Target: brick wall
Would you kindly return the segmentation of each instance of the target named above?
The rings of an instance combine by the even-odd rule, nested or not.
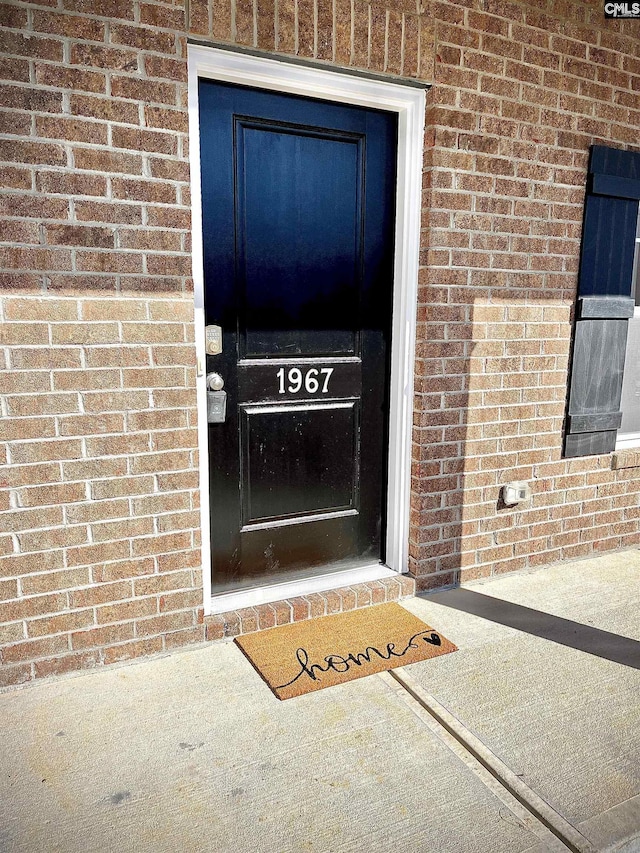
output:
[[[203,638],[197,607],[202,607],[195,417],[195,369],[191,263],[184,15],[181,7],[107,0],[104,5],[78,1],[4,4],[2,124],[2,169],[8,189],[1,199],[2,280],[2,422],[5,447],[0,478],[0,639],[5,683],[115,661]]]
[[[638,467],[613,472],[611,455],[562,461],[561,452],[573,305],[576,289],[588,148],[594,142],[629,148],[640,146],[640,30],[635,21],[605,21],[601,2],[469,2],[435,3],[435,85],[429,95],[425,160],[423,266],[421,270],[417,370],[412,566],[421,589],[523,568],[639,544]],[[500,502],[500,485],[513,480],[530,481],[534,500],[513,509]]]
[[[596,141],[627,147],[638,146],[640,73],[638,22],[603,21],[601,2],[414,2],[366,3],[359,0],[238,0],[214,5],[192,0],[187,14],[181,2],[46,0],[3,4],[0,160],[3,164],[0,376],[0,636],[3,684],[116,660],[395,598],[413,589],[407,580],[365,585],[203,620],[199,534],[186,99],[186,37],[223,41],[434,82],[428,98],[417,359],[411,566],[421,588],[591,553],[638,544],[638,468],[613,466],[609,456],[563,462],[560,447],[588,145]],[[506,509],[499,504],[499,484],[512,479],[530,480],[535,498],[523,509]]]

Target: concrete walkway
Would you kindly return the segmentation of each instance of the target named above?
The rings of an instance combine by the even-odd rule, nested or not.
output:
[[[280,703],[232,643],[213,644],[142,662],[39,683],[0,694],[0,851],[32,853],[180,853],[187,851],[282,853],[347,853],[542,853],[546,851],[640,851],[640,552],[634,551],[481,582],[402,603],[460,646],[454,654]]]

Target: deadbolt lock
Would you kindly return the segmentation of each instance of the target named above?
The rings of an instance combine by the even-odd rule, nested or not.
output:
[[[207,325],[205,328],[205,350],[208,355],[219,355],[222,351],[222,330],[221,326],[215,325]]]

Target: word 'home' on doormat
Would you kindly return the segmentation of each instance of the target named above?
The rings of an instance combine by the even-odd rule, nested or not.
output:
[[[283,700],[385,670],[412,663],[455,651],[457,647],[438,632],[396,603],[389,603],[350,612],[282,626],[253,634],[236,637],[235,641],[278,698]]]

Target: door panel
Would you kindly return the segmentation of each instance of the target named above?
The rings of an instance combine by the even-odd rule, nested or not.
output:
[[[397,126],[396,115],[200,80],[200,107],[206,323],[223,326],[222,353],[207,357],[207,369],[223,376],[228,397],[226,422],[209,426],[213,591],[218,592],[283,581],[384,560],[384,517]]]
[[[361,244],[360,233],[361,161],[362,137],[313,132],[287,125],[257,125],[238,120],[236,126],[237,234],[241,235],[238,277],[244,300],[240,327],[242,352],[246,357],[356,353],[356,329],[336,329],[330,313],[337,304],[350,319],[356,316],[359,287]],[[305,163],[313,163],[313,169],[304,168]]]
[[[357,509],[359,453],[358,401],[351,400],[331,403],[296,404],[255,407],[243,407],[244,423],[243,483],[241,489],[244,499],[243,530],[255,522],[297,520],[315,514]]]

